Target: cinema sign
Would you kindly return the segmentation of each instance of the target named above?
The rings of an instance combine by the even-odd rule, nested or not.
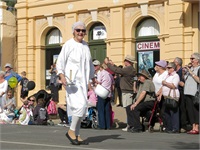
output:
[[[139,42],[135,45],[138,47],[136,47],[138,51],[143,50],[159,50],[160,48],[160,42],[158,41],[152,41],[150,42]]]

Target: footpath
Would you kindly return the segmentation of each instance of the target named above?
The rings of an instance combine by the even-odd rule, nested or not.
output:
[[[112,105],[112,109],[114,112],[114,121],[113,128],[121,128],[125,126],[127,125],[125,125],[126,123],[126,113],[124,108],[122,107],[117,107],[115,104],[113,107]],[[58,116],[52,116],[49,118],[51,118],[55,125],[61,122]]]

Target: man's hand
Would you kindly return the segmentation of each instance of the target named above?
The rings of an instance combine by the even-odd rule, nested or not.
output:
[[[138,105],[135,103],[130,106],[130,110],[134,110],[134,108]]]

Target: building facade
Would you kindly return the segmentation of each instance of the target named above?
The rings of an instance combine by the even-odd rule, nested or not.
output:
[[[9,63],[14,64],[16,64],[17,59],[16,55],[17,57],[16,37],[16,18],[15,14],[8,10],[8,7],[5,2],[1,1],[0,2],[0,69],[4,70],[4,65],[9,62]],[[15,70],[15,65],[14,68]]]
[[[171,61],[177,56],[183,58],[184,64],[188,64],[191,53],[200,51],[199,32],[199,0],[105,0],[101,1],[97,0],[47,0],[43,1],[33,0],[18,0],[16,5],[17,13],[17,72],[26,71],[29,79],[36,82],[35,92],[41,89],[45,89],[49,81],[49,75],[48,71],[52,63],[55,62],[64,42],[72,37],[72,31],[71,27],[73,23],[79,20],[83,21],[86,25],[87,29],[87,33],[85,40],[87,41],[94,59],[98,59],[102,62],[107,55],[114,63],[118,65],[122,64],[125,56],[129,54],[134,56],[138,62],[135,67],[140,71],[140,69],[154,67],[154,62],[160,59]],[[63,89],[60,93],[60,102],[65,102],[65,93]]]

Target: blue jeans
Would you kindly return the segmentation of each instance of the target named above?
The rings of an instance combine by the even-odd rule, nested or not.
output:
[[[109,97],[105,99],[102,99],[102,98],[98,96],[97,108],[98,114],[98,125],[99,125],[98,127],[102,129],[110,129],[111,119],[111,114],[110,110],[111,112],[110,107],[111,107],[110,104],[110,99]]]

